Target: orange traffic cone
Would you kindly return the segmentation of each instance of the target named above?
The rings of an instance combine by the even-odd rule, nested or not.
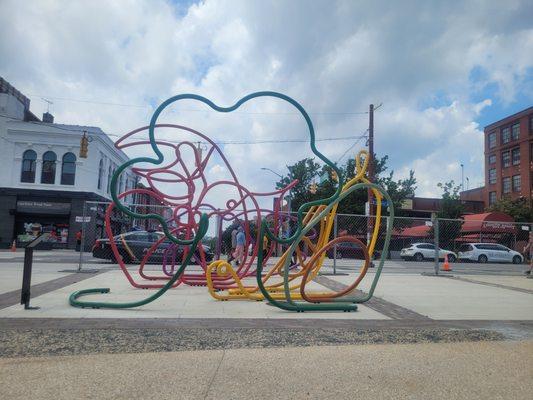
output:
[[[12,243],[11,250],[11,252],[16,252],[16,243],[15,239]]]
[[[442,268],[441,270],[444,271],[452,271],[452,270],[449,263],[448,258],[448,254],[445,254],[443,267]]]

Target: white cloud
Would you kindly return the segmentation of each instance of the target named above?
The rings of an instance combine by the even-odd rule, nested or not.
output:
[[[364,111],[370,102],[385,104],[376,114],[376,150],[380,155],[389,154],[391,167],[401,176],[415,168],[420,195],[437,195],[436,182],[460,178],[458,167],[462,162],[472,185],[483,180],[482,128],[473,122],[492,99],[472,102],[470,92],[489,84],[497,85],[498,100],[513,103],[533,65],[532,6],[526,1],[510,1],[504,6],[498,3],[371,2],[327,1],[299,2],[206,1],[191,5],[186,12],[163,0],[99,1],[88,2],[4,0],[0,5],[0,74],[24,93],[32,95],[32,109],[39,115],[45,108],[38,95],[130,105],[95,104],[54,99],[53,111],[58,122],[100,125],[107,133],[120,134],[148,123],[154,106],[174,94],[191,92],[204,95],[220,105],[230,105],[245,94],[261,90],[277,90],[296,98],[311,113],[319,138],[360,135],[367,127],[366,115],[334,114]],[[205,106],[188,101],[173,106],[161,116],[161,120],[188,125],[218,140],[241,140],[305,138],[307,134],[302,118],[289,113],[295,110],[279,101],[262,99],[246,105],[237,114],[225,115],[190,110],[207,110]],[[278,178],[259,169],[265,166],[282,173],[288,163],[312,154],[308,145],[267,144],[263,145],[226,145],[224,150],[244,184],[257,190],[270,190]],[[319,142],[319,149],[335,161],[352,144],[348,142]],[[484,72],[482,80],[473,84],[469,77],[474,67]],[[442,96],[443,100],[436,103],[426,100]],[[216,177],[216,167],[209,172]],[[272,115],[253,112],[282,113]]]

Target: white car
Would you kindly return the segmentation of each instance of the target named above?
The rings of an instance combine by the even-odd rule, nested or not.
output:
[[[510,249],[509,248],[499,244],[489,243],[468,243],[462,245],[459,249],[458,255],[459,259],[464,260],[473,261],[481,263],[492,262],[505,262],[517,264],[522,263],[524,259],[522,255],[518,252]]]
[[[406,260],[411,259],[418,261],[422,261],[426,259],[435,259],[435,245],[430,243],[414,243],[409,247],[401,249],[400,255],[402,259]],[[454,252],[446,250],[439,248],[439,259],[444,260],[446,253],[448,256],[448,262],[456,262],[457,256]]]

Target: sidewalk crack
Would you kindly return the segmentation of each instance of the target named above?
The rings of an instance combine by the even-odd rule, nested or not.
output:
[[[209,393],[214,381],[216,376],[217,376],[219,370],[225,356],[226,349],[223,349],[223,353],[217,366],[207,386],[207,388],[205,394],[203,398],[204,400],[207,399]]]

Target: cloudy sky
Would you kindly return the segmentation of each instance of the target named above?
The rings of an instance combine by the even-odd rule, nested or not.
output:
[[[471,188],[483,183],[483,126],[533,104],[533,2],[525,0],[448,2],[426,1],[201,1],[128,0],[114,1],[34,1],[0,0],[0,75],[32,99],[32,111],[39,116],[47,108],[42,96],[53,101],[51,108],[57,122],[99,126],[114,139],[130,130],[147,124],[155,107],[166,98],[179,93],[197,93],[227,107],[248,93],[264,90],[280,91],[296,99],[308,110],[316,127],[318,139],[363,136],[368,125],[368,104],[382,104],[375,117],[376,152],[381,156],[387,154],[398,178],[414,168],[418,183],[417,196],[439,196],[437,181],[461,180],[461,162]],[[192,126],[220,142],[306,139],[307,135],[302,118],[288,105],[276,100],[260,99],[231,115],[220,115],[191,100],[174,105],[164,112],[159,120]],[[283,174],[286,165],[311,154],[307,144],[280,143],[243,145],[225,144],[223,149],[245,184],[255,190],[271,190],[277,177],[260,169],[265,166]],[[343,161],[365,145],[365,139],[318,142],[318,148],[335,162],[351,147]],[[223,177],[225,167],[216,161],[208,170],[212,177]],[[142,149],[134,149],[132,155],[142,154]]]

